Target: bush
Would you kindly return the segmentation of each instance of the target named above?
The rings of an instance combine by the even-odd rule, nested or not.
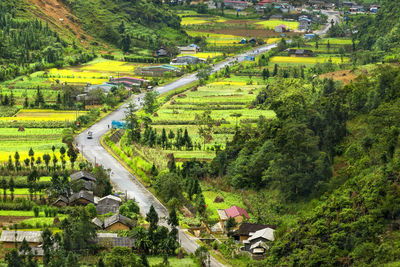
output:
[[[34,206],[33,209],[34,215],[35,217],[39,217],[40,210],[39,206]]]

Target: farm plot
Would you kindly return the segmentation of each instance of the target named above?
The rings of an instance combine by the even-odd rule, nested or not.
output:
[[[225,18],[219,17],[183,17],[181,23],[181,25],[185,26],[186,25],[192,25],[203,24],[210,23],[208,24],[217,23],[221,23],[227,21]]]
[[[194,145],[194,150],[179,150],[172,148],[166,150],[162,150],[164,154],[174,153],[175,157],[178,161],[191,158],[195,158],[207,160],[211,159],[215,156],[214,145],[223,145],[232,138],[235,131],[235,127],[241,123],[255,123],[260,116],[268,118],[273,118],[276,114],[270,110],[257,110],[251,108],[251,103],[263,85],[245,85],[244,79],[248,78],[239,77],[236,82],[229,81],[231,79],[217,81],[206,86],[199,87],[196,91],[189,90],[175,97],[161,107],[152,117],[152,125],[157,131],[159,135],[163,130],[175,132],[179,129],[187,131]],[[196,116],[200,116],[206,111],[210,111],[212,119],[216,122],[208,141],[204,145],[204,137],[199,134]]]
[[[299,23],[295,21],[291,21],[275,20],[269,20],[265,21],[255,22],[254,24],[260,27],[266,28],[267,29],[274,30],[276,26],[282,25],[286,25],[289,29],[293,30],[297,30],[299,26]]]
[[[18,151],[20,158],[21,163],[25,158],[29,158],[28,152],[31,147],[35,153],[35,158],[41,156],[46,153],[52,153],[52,146],[54,145],[57,151],[58,151],[60,147],[64,145],[61,141],[62,129],[52,129],[44,128],[26,129],[22,133],[15,128],[0,128],[0,162],[4,162],[8,161],[10,154],[14,161],[13,155]]]
[[[9,121],[73,121],[77,119],[81,115],[87,114],[85,111],[61,111],[55,110],[35,109],[21,109],[15,116],[11,117],[4,117],[0,118],[0,120]]]
[[[177,56],[195,56],[199,58],[205,59],[209,59],[214,58],[220,56],[224,55],[223,54],[222,52],[199,52],[195,54],[181,54]]]
[[[270,59],[271,64],[272,63],[279,63],[300,64],[312,64],[329,62],[329,61],[335,64],[345,63],[349,62],[349,58],[347,57],[332,57],[328,56],[308,57],[299,57],[279,56],[275,56]]]

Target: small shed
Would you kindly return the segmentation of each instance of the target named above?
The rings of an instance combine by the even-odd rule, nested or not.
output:
[[[15,244],[16,242],[18,246],[22,243],[24,239],[28,242],[31,247],[38,247],[42,242],[42,231],[13,231],[3,230],[0,237],[0,242],[2,242],[2,245],[3,249],[6,248],[15,248]]]
[[[109,231],[112,230],[130,230],[134,225],[134,221],[131,219],[127,217],[120,214],[116,214],[104,220],[104,229]]]
[[[135,246],[135,240],[134,238],[126,237],[120,237],[115,233],[98,233],[95,242],[100,248],[106,249],[110,249],[117,246],[120,247],[134,248]]]
[[[288,31],[288,27],[286,25],[282,24],[275,27],[275,32],[279,33],[286,32]]]
[[[69,205],[69,201],[67,197],[63,196],[59,196],[52,204],[53,206],[60,207],[64,207]]]

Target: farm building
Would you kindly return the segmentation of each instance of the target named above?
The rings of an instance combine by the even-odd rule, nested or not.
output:
[[[80,205],[84,206],[89,204],[90,203],[94,203],[94,199],[93,192],[82,190],[78,192],[73,194],[69,199],[69,204],[72,205]]]
[[[112,195],[108,195],[98,200],[96,208],[98,214],[100,215],[105,214],[110,212],[115,213],[117,213],[122,202],[120,198]]]
[[[112,84],[117,85],[121,84],[126,87],[129,88],[145,86],[147,85],[149,81],[144,79],[130,77],[126,77],[116,78],[110,77],[110,79],[109,83]]]
[[[226,8],[239,9],[245,9],[249,7],[249,3],[245,1],[235,1],[225,0],[224,3],[224,4]]]
[[[303,57],[308,57],[313,56],[313,52],[312,50],[298,49],[288,49],[284,51],[287,51],[290,56]]]
[[[71,175],[71,183],[74,183],[75,185],[75,190],[82,191],[80,190],[93,191],[95,184],[97,180],[95,176],[90,173],[84,171],[80,171]]]
[[[16,243],[19,247],[23,241],[24,239],[28,242],[31,247],[38,247],[42,242],[42,236],[41,238],[42,231],[11,231],[3,230],[1,234],[0,241],[1,243],[2,241],[2,248],[14,248]]]
[[[239,241],[242,242],[245,240],[248,240],[252,233],[256,233],[255,232],[266,228],[270,228],[275,229],[276,227],[274,226],[261,224],[251,223],[242,223],[238,229],[231,234],[232,237],[234,237],[234,239]]]
[[[275,32],[279,33],[286,32],[288,31],[288,27],[286,25],[282,24],[275,27]]]
[[[275,230],[271,228],[267,227],[267,228],[262,229],[250,234],[250,237],[246,240],[243,241],[244,247],[241,247],[242,251],[246,251],[250,253],[254,259],[261,259],[264,257],[266,250],[268,250],[269,249],[268,242],[274,241],[274,234]]]
[[[205,60],[194,56],[190,56],[189,55],[185,56],[181,56],[174,59],[172,61],[170,64],[173,65],[189,65],[194,64],[205,63]]]
[[[99,89],[103,91],[106,94],[110,93],[111,90],[115,85],[107,83],[103,83],[103,84],[96,85],[92,85],[88,84],[84,89],[84,92],[87,97],[88,97],[87,94],[92,91]],[[81,95],[80,97],[82,97]]]
[[[69,205],[69,201],[67,197],[63,196],[59,196],[52,204],[54,206],[60,207],[64,207]]]
[[[155,50],[154,56],[159,57],[166,57],[168,56],[168,52],[165,48],[162,48],[158,49],[156,52]]]
[[[175,76],[178,76],[182,74],[181,70],[180,68],[165,64],[165,65],[156,66],[144,67],[138,67],[134,72],[138,75],[145,76],[158,77],[162,77],[166,72],[170,73]]]
[[[299,20],[299,30],[301,31],[305,31],[309,30],[310,26],[311,28],[312,21],[306,16],[300,16],[298,22]]]
[[[110,249],[114,247],[125,247],[133,249],[135,246],[135,240],[134,238],[126,237],[118,237],[116,233],[98,233],[96,238],[95,241],[97,245],[101,248],[106,249]]]
[[[194,54],[200,51],[200,47],[198,45],[194,44],[189,44],[191,45],[178,47],[179,53],[182,54]]]
[[[84,171],[78,171],[80,172],[76,172],[70,175],[71,181],[81,180],[88,181],[96,182],[97,181],[96,177],[92,174],[88,172]]]
[[[217,210],[219,217],[220,224],[224,229],[225,225],[225,222],[230,218],[235,218],[233,219],[237,222],[235,223],[241,224],[243,220],[247,219],[251,219],[250,218],[247,212],[247,211],[237,206],[231,206],[230,208],[226,209],[219,209]]]
[[[127,217],[120,214],[116,214],[112,216],[105,219],[104,222],[104,229],[109,231],[114,230],[130,230],[134,225],[134,221]]]
[[[33,247],[29,248],[32,250],[28,251],[22,251],[18,250],[18,254],[22,256],[29,256],[30,253],[32,253],[33,257],[39,260],[42,260],[44,255],[44,251],[42,247]]]

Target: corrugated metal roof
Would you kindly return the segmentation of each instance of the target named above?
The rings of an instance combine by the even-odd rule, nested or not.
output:
[[[259,238],[263,238],[272,241],[274,241],[274,234],[275,230],[267,227],[267,228],[254,232],[256,233],[250,234],[252,236],[248,239],[251,243],[251,241],[256,239]]]
[[[85,171],[80,171],[70,175],[71,179],[71,181],[80,180],[78,179],[90,180],[95,182],[97,181],[96,177],[92,174]]]

